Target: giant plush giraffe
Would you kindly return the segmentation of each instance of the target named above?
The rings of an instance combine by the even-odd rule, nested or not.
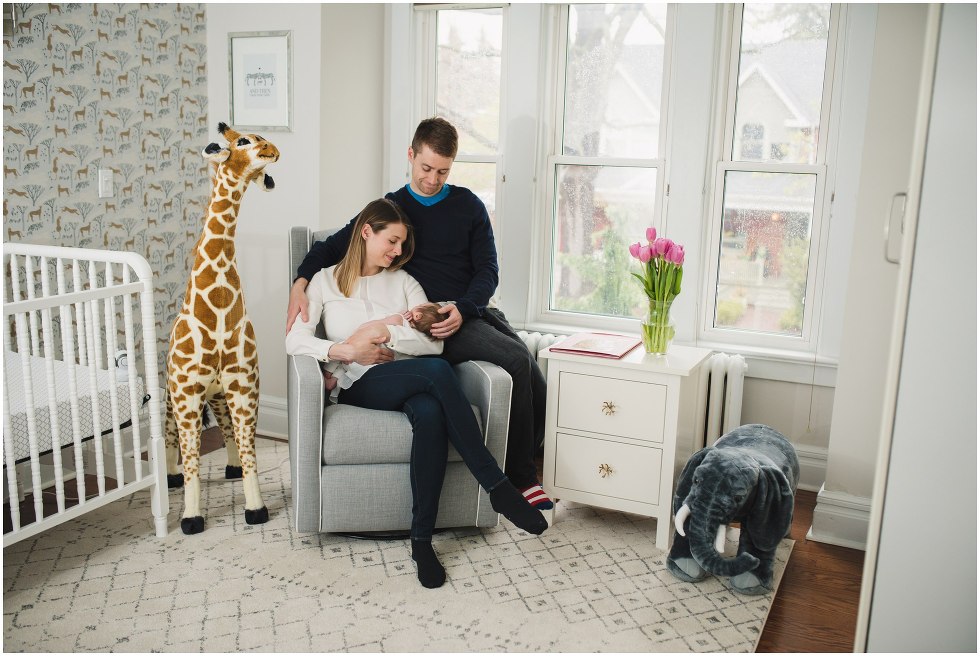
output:
[[[229,470],[240,463],[245,496],[245,519],[248,524],[266,523],[269,514],[262,501],[258,481],[255,452],[255,434],[259,395],[258,362],[254,329],[247,316],[236,262],[234,238],[241,199],[249,183],[258,179],[266,192],[274,187],[273,179],[263,171],[266,165],[277,161],[280,153],[274,145],[256,134],[240,134],[222,122],[217,130],[229,142],[224,146],[211,142],[202,153],[213,167],[213,187],[201,237],[195,248],[195,258],[183,305],[174,324],[167,359],[167,418],[168,475],[177,474],[176,450],[178,438],[183,467],[184,505],[181,527],[185,534],[200,533],[205,525],[201,514],[199,464],[203,403],[211,405],[228,441],[229,417],[238,457],[230,454]]]

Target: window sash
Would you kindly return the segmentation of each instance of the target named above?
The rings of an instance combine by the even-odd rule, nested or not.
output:
[[[415,108],[416,114],[413,127],[423,119],[437,114],[436,99],[438,88],[438,12],[448,10],[457,11],[500,8],[503,28],[501,53],[500,94],[499,115],[504,116],[507,61],[507,5],[498,3],[472,4],[446,3],[448,4],[416,4],[412,6],[415,12],[416,46],[416,61],[421,62],[417,69],[419,77],[419,91]],[[506,135],[506,121],[500,120],[497,139],[497,150],[496,154],[458,152],[455,161],[477,163],[492,163],[497,165],[499,172]],[[499,200],[501,190],[499,174],[496,193]]]
[[[540,225],[544,229],[537,231],[541,243],[534,245],[538,264],[532,267],[532,289],[529,296],[530,316],[535,324],[563,326],[566,331],[577,329],[600,329],[630,332],[637,332],[637,319],[552,309],[551,305],[555,260],[555,249],[559,196],[557,186],[559,167],[566,165],[639,168],[655,169],[656,173],[656,189],[653,215],[649,224],[662,231],[667,202],[666,191],[667,160],[664,155],[669,147],[668,132],[675,9],[673,4],[668,5],[660,109],[658,158],[587,157],[563,154],[568,38],[569,7],[566,3],[558,9],[554,25],[554,39],[547,67],[555,80],[551,97],[551,106],[545,106],[542,115],[550,117],[551,125],[546,153],[545,184],[541,185],[539,208]]]
[[[828,185],[831,170],[827,163],[827,152],[833,152],[835,132],[831,123],[835,84],[837,79],[837,41],[841,25],[839,4],[831,7],[820,114],[821,136],[817,144],[816,164],[785,163],[775,160],[760,162],[734,160],[735,115],[737,99],[743,4],[729,9],[730,40],[727,60],[720,64],[726,68],[723,78],[727,80],[723,118],[723,138],[718,147],[706,234],[708,238],[704,270],[702,314],[699,340],[711,343],[729,343],[755,347],[795,351],[815,352],[817,347],[817,327],[824,293],[821,282],[827,259],[824,243],[827,230],[827,216],[832,193]],[[809,228],[809,249],[801,335],[758,332],[728,327],[714,327],[715,315],[718,301],[717,296],[726,175],[732,171],[798,174],[810,174],[815,176],[813,212]]]

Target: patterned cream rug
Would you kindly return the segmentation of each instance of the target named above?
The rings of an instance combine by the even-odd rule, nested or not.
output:
[[[272,519],[262,526],[244,524],[242,484],[223,481],[223,453],[204,456],[202,495],[207,524],[203,534],[185,537],[178,528],[181,493],[171,492],[171,532],[164,540],[154,538],[146,493],[110,505],[4,549],[4,651],[79,652],[233,652],[244,651],[329,652],[752,652],[757,644],[773,597],[744,597],[730,591],[726,581],[712,577],[694,586],[674,579],[665,569],[663,552],[654,546],[655,520],[577,505],[559,504],[559,520],[540,537],[530,536],[504,520],[493,530],[458,530],[438,534],[433,542],[449,575],[446,585],[434,591],[419,586],[406,541],[361,540],[333,535],[297,534],[288,527],[289,476],[286,444],[260,439],[260,482]],[[787,540],[779,548],[776,581],[781,577],[794,542]]]

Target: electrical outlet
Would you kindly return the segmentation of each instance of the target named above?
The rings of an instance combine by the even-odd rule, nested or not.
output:
[[[106,198],[114,196],[113,179],[113,169],[99,169],[98,171],[98,182],[99,198]]]

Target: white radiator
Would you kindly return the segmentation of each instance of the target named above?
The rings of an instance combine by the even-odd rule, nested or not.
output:
[[[557,335],[549,333],[529,332],[521,330],[517,333],[537,361],[541,370],[543,375],[547,378],[547,360],[538,357],[539,351],[566,337],[566,335]]]
[[[747,365],[742,355],[730,355],[716,352],[705,364],[706,371],[705,382],[699,391],[698,408],[705,407],[704,420],[703,445],[710,445],[722,435],[741,425],[741,412],[745,375]]]

